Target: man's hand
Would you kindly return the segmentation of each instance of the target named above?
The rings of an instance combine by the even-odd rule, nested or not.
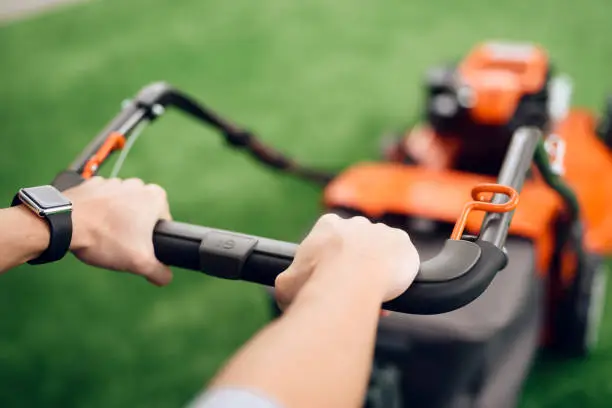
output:
[[[372,365],[372,359],[381,304],[403,293],[412,282],[419,268],[419,257],[407,234],[381,224],[373,224],[363,217],[344,220],[334,215],[325,215],[320,219],[300,246],[291,267],[276,278],[276,291],[279,304],[286,309],[281,317],[275,320],[250,341],[225,367],[212,383],[213,388],[251,390],[259,395],[267,396],[281,406],[296,408],[325,407],[357,407],[363,404]]]
[[[107,269],[130,272],[144,277],[153,284],[160,286],[168,284],[172,278],[171,270],[156,259],[152,240],[154,227],[159,219],[171,220],[171,217],[165,191],[160,186],[153,184],[145,185],[140,179],[105,179],[95,177],[63,193],[73,202],[73,234],[71,250],[77,258],[88,264]]]
[[[380,292],[381,303],[392,299],[400,295],[410,286],[418,271],[420,263],[418,254],[407,233],[398,229],[391,228],[383,224],[374,224],[362,216],[344,220],[333,214],[328,214],[321,217],[300,246],[291,266],[277,277],[275,284],[277,300],[281,308],[287,307],[305,284],[314,274],[338,273],[350,269],[351,274],[346,276],[347,279],[362,279],[370,281],[372,289]]]

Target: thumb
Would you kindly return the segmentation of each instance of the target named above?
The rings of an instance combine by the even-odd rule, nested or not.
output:
[[[277,304],[281,310],[285,310],[289,303],[293,293],[294,293],[294,283],[295,279],[294,274],[291,267],[290,267],[281,273],[276,277],[274,286],[275,288],[275,296]]]
[[[304,272],[294,266],[291,266],[280,274],[277,277],[275,281],[275,292],[277,304],[283,311],[292,302],[309,277],[309,274]]]
[[[148,282],[160,287],[168,285],[172,281],[173,275],[171,269],[167,266],[161,263],[156,264],[149,272],[144,275]]]

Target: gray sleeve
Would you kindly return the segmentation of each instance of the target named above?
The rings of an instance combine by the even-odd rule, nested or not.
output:
[[[270,399],[256,393],[243,389],[223,388],[211,390],[206,392],[194,400],[187,408],[271,408],[283,408]]]

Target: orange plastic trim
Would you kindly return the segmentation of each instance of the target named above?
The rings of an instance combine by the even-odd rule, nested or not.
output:
[[[471,117],[479,123],[494,124],[498,125],[507,123],[515,112],[521,97],[525,94],[532,94],[538,92],[545,86],[548,67],[548,57],[546,53],[540,46],[529,44],[508,44],[490,42],[477,45],[461,63],[458,69],[462,82],[471,89],[472,106],[470,110]]]
[[[126,140],[124,135],[114,131],[100,147],[96,153],[90,158],[84,167],[82,174],[82,178],[88,179],[92,177],[97,171],[100,166],[113,151],[122,149],[124,147]]]

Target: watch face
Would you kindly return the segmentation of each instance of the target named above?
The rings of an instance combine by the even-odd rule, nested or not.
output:
[[[40,186],[36,187],[26,188],[20,190],[20,197],[23,203],[30,207],[40,215],[44,215],[71,210],[72,203],[56,189],[51,186]]]

